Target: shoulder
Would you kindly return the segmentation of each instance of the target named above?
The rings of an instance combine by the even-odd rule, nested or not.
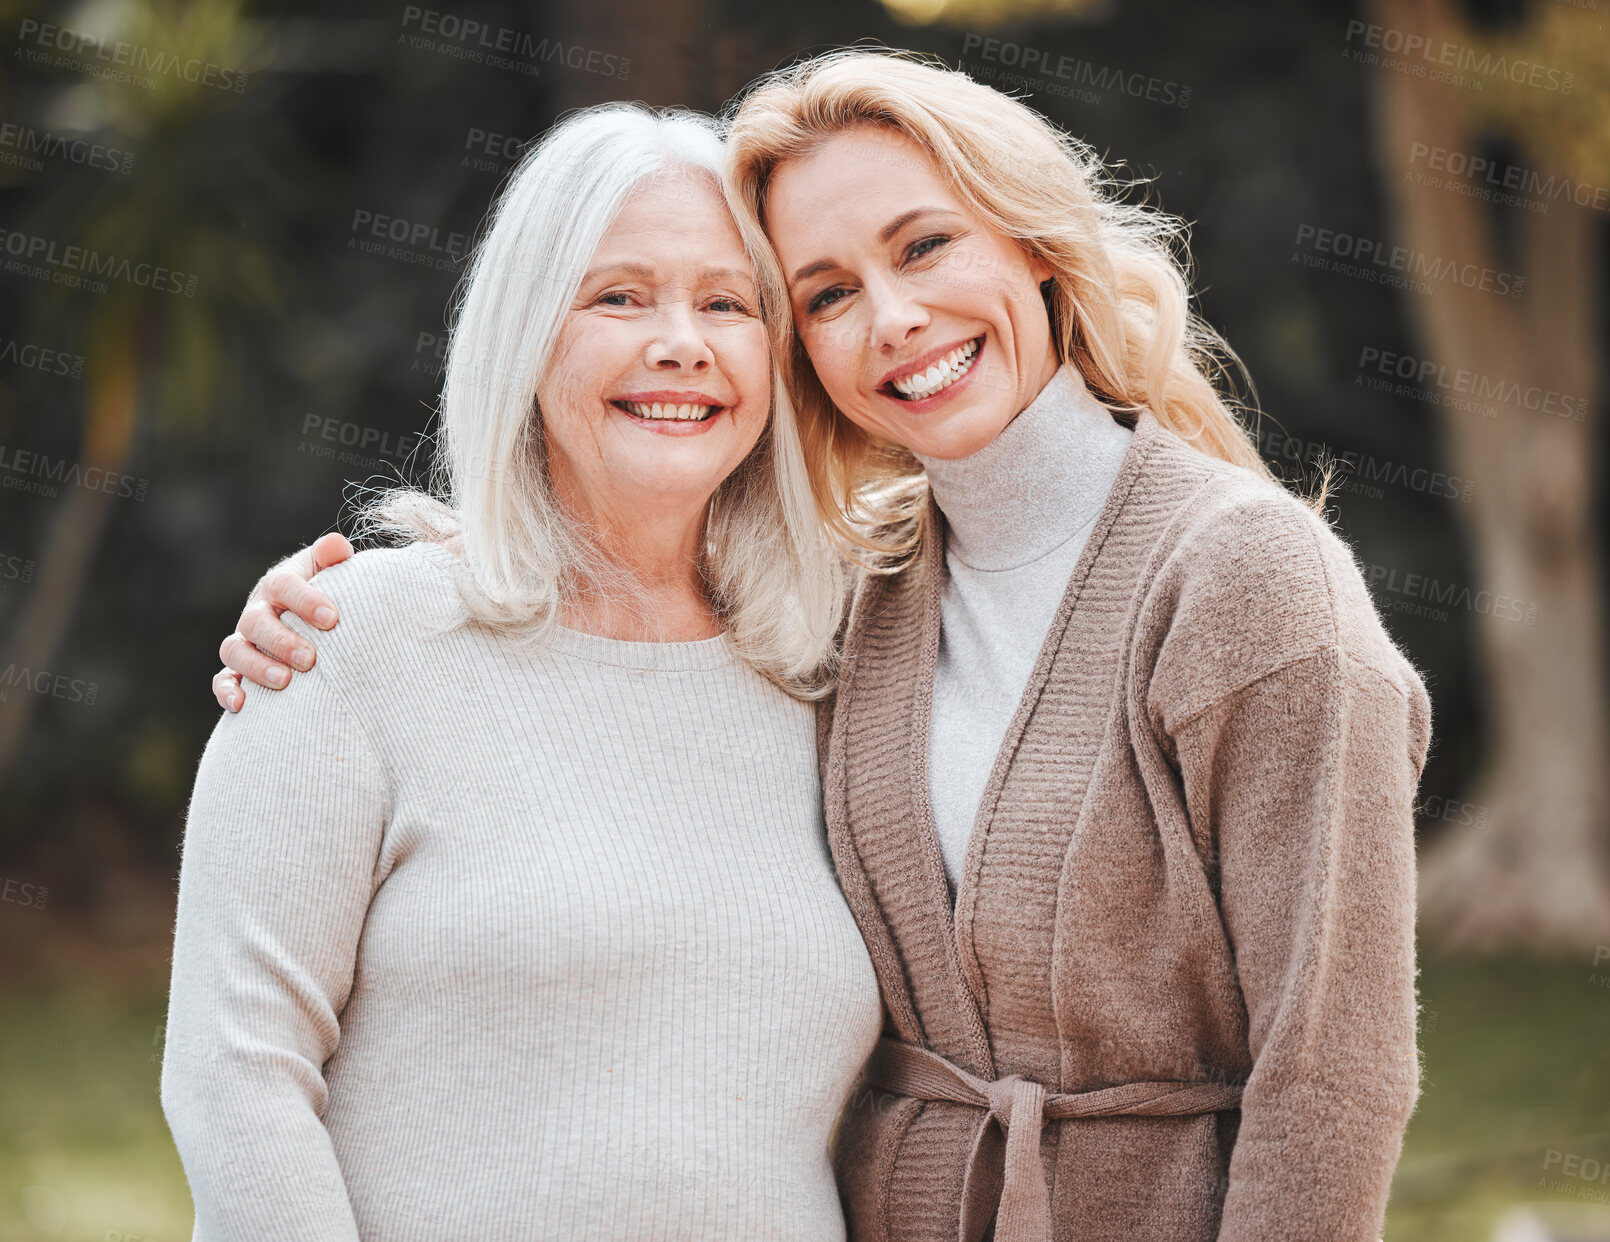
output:
[[[367,549],[317,574],[312,582],[336,604],[340,619],[333,629],[321,632],[289,612],[282,617],[286,624],[313,642],[318,654],[315,666],[342,684],[369,671],[387,670],[388,682],[399,667],[398,661],[463,616],[455,578],[462,568],[452,553],[440,545],[422,542],[398,547]]]
[[[1156,653],[1152,674],[1154,694],[1172,701],[1170,715],[1182,718],[1287,665],[1325,652],[1366,666],[1404,695],[1424,694],[1417,673],[1392,640],[1379,617],[1353,551],[1324,518],[1281,485],[1235,465],[1203,457],[1180,442],[1177,449],[1200,459],[1195,484],[1182,494],[1154,554],[1138,636]]]
[[[402,546],[365,549],[346,561],[319,572],[314,581],[337,604],[342,613],[340,629],[352,621],[359,623],[353,629],[363,629],[376,620],[375,609],[396,609],[424,621],[444,612],[444,602],[457,597],[454,583],[457,561],[453,554],[440,544],[418,542]]]

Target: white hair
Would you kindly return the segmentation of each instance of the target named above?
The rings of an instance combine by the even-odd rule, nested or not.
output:
[[[460,537],[470,580],[463,594],[470,621],[538,640],[555,623],[559,607],[581,589],[633,596],[632,582],[553,496],[536,393],[568,312],[598,246],[633,189],[664,174],[690,170],[707,175],[722,193],[723,144],[714,118],[682,110],[655,111],[636,104],[607,104],[574,113],[525,153],[493,208],[461,284],[446,360],[432,482],[426,487],[384,491],[362,508],[363,531],[413,541]],[[755,448],[717,489],[707,510],[701,571],[710,599],[742,657],[797,698],[818,698],[831,685],[833,644],[844,605],[844,570],[817,515],[793,409],[773,362],[771,418]],[[762,304],[771,340],[786,339],[788,308]]]

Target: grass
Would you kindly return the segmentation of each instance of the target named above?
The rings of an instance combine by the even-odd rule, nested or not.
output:
[[[1533,960],[1428,961],[1422,969],[1424,1091],[1408,1131],[1389,1206],[1385,1242],[1491,1242],[1495,1218],[1514,1204],[1535,1204],[1545,1217],[1570,1217],[1584,1237],[1610,1238],[1610,1183],[1582,1176],[1584,1169],[1602,1175],[1610,1147],[1610,968],[1583,961]]]
[[[57,991],[7,994],[0,1016],[0,1208],[0,1242],[174,1242],[191,1237],[191,1205],[182,1168],[161,1113],[158,1093],[164,997],[134,1004]]]
[[[1491,1242],[1494,1222],[1506,1208],[1525,1202],[1610,1222],[1610,1182],[1583,1177],[1584,1161],[1610,1161],[1610,984],[1610,970],[1583,962],[1454,960],[1427,962],[1422,973],[1424,1092],[1408,1133],[1389,1208],[1385,1242]],[[163,1001],[39,987],[9,991],[0,1012],[0,1242],[180,1242],[191,1233],[190,1201],[180,1164],[163,1121],[157,1094]]]

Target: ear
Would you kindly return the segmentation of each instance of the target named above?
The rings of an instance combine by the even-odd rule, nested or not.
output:
[[[1047,261],[1031,252],[1029,256],[1031,274],[1036,283],[1043,286],[1052,280],[1053,275],[1051,267]]]

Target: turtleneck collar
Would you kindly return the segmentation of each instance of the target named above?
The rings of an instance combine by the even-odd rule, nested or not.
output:
[[[1038,396],[987,445],[968,457],[949,461],[917,455],[926,470],[935,501],[946,519],[948,554],[974,570],[1015,569],[1044,557],[1088,526],[1099,513],[1132,436],[1091,394],[1070,367],[1060,367]]]

